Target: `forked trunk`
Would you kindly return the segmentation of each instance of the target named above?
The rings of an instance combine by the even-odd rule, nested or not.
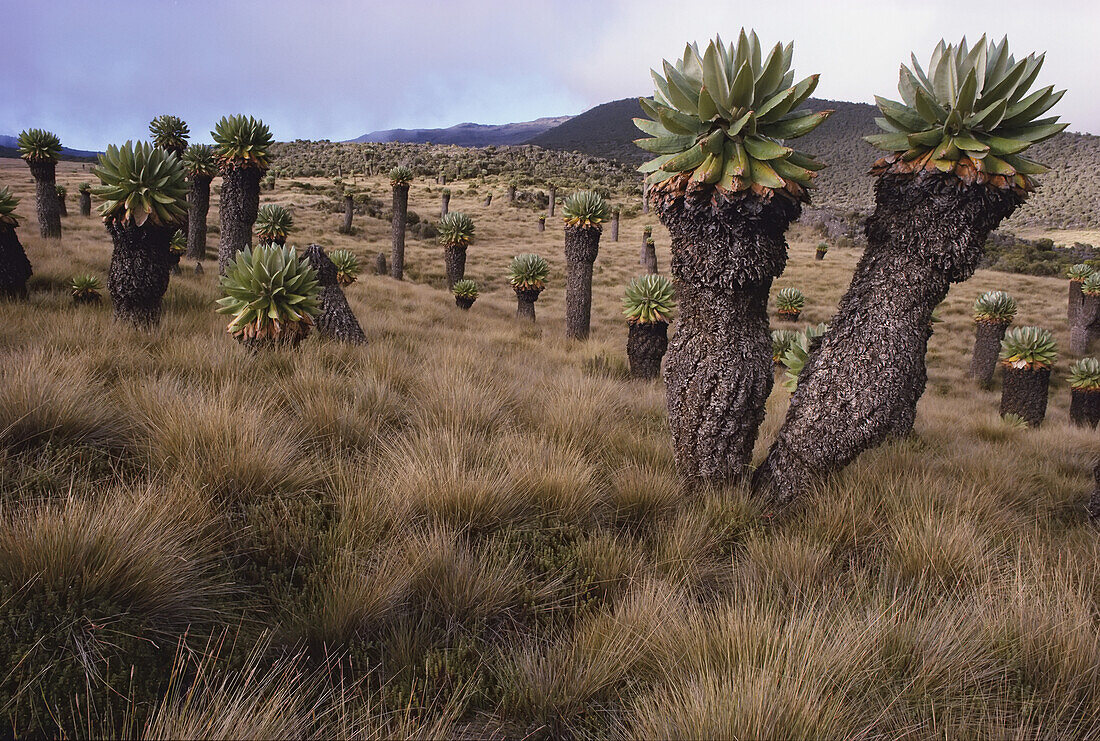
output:
[[[112,218],[105,223],[114,243],[108,278],[108,289],[112,299],[115,319],[146,329],[158,324],[161,317],[163,296],[168,287],[173,259],[168,245],[178,226],[155,225],[148,221],[139,228],[129,219],[124,223]]]
[[[1100,337],[1100,295],[1083,294],[1070,334],[1070,352],[1076,355],[1086,355],[1092,342]]]
[[[49,239],[60,239],[62,234],[61,228],[59,199],[56,189],[56,163],[50,159],[46,161],[27,161],[28,166],[35,180],[36,200],[35,206],[40,229],[40,236]]]
[[[320,287],[319,299],[320,311],[315,320],[315,326],[322,337],[353,344],[363,345],[367,344],[367,339],[339,284],[335,266],[320,245],[311,244],[305,252],[305,256],[317,274]]]
[[[525,289],[513,288],[517,298],[517,310],[516,314],[517,318],[526,319],[533,322],[536,321],[535,304],[540,294],[542,289]]]
[[[1083,281],[1074,280],[1070,280],[1068,292],[1068,308],[1067,312],[1068,324],[1071,328],[1075,323],[1077,314],[1083,301],[1083,295],[1082,291]]]
[[[444,255],[448,285],[448,289],[452,289],[456,282],[464,278],[464,274],[466,258],[466,247],[460,246],[448,246],[444,248]]]
[[[690,484],[722,485],[745,475],[773,381],[772,347],[767,312],[768,296],[773,279],[782,272],[788,255],[784,232],[801,211],[799,203],[779,192],[767,200],[750,193],[728,200],[718,197],[713,205],[708,193],[686,196],[660,188],[651,193],[655,208],[670,233],[672,258],[670,269],[675,280],[680,313],[677,331],[669,346],[664,369],[670,425],[678,474]]]
[[[446,216],[449,212],[449,205],[451,194],[447,192],[441,193],[441,218]]]
[[[81,191],[79,195],[80,214],[84,217],[89,217],[91,214],[91,195],[90,191]]]
[[[1100,389],[1072,389],[1071,396],[1070,416],[1072,421],[1075,425],[1086,427],[1096,428],[1100,419]]]
[[[187,199],[188,205],[187,258],[192,261],[200,262],[206,258],[209,202],[212,177],[200,174],[191,176]]]
[[[876,209],[865,225],[868,245],[818,351],[807,362],[774,445],[756,475],[753,485],[784,505],[826,475],[847,465],[864,451],[881,443],[889,436],[907,434],[915,420],[916,406],[926,383],[925,357],[933,309],[944,299],[951,283],[969,279],[980,260],[987,235],[1023,201],[1019,194],[982,185],[966,186],[954,176],[923,173],[917,176],[885,175],[876,182]]]
[[[27,297],[26,282],[33,273],[31,265],[19,240],[15,228],[0,224],[0,299],[21,299]]]
[[[354,211],[354,200],[352,195],[346,195],[345,200],[344,223],[343,221],[342,233],[347,234],[351,234],[352,228],[352,223]]]
[[[667,330],[669,325],[665,322],[645,323],[631,322],[629,328],[627,351],[631,377],[643,379],[653,379],[660,376],[661,362],[668,346]]]
[[[1000,415],[1013,414],[1023,419],[1031,427],[1039,427],[1044,419],[1047,406],[1049,382],[1051,373],[1049,368],[1028,369],[1024,368],[1019,369],[1006,365],[1002,365],[1002,396],[1000,406]]]
[[[981,386],[991,385],[997,364],[1001,344],[1010,322],[984,321],[977,321],[972,359],[968,374],[972,378]]]
[[[398,280],[403,280],[405,241],[409,186],[408,184],[398,184],[393,186],[392,207],[393,205],[392,231],[391,276]]]
[[[587,340],[590,330],[593,264],[598,254],[600,234],[600,229],[575,226],[566,226],[565,231],[566,282],[566,334],[569,339]]]
[[[252,230],[257,216],[259,204],[260,181],[263,173],[259,168],[249,167],[234,167],[223,171],[223,181],[220,202],[220,224],[219,273],[224,275],[229,264],[239,252],[251,246]]]

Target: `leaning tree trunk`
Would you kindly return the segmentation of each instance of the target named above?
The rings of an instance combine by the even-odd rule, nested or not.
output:
[[[644,261],[646,273],[651,274],[657,274],[658,270],[657,259],[655,249],[655,245],[652,240],[648,240],[645,249]]]
[[[81,191],[79,194],[79,204],[81,217],[89,217],[91,214],[91,195],[90,191]]]
[[[680,318],[665,363],[667,402],[676,463],[680,476],[690,484],[724,484],[745,475],[773,381],[772,345],[766,309],[772,280],[782,272],[787,258],[786,229],[801,213],[801,204],[779,192],[767,200],[750,193],[727,200],[718,197],[713,205],[708,194],[685,196],[660,189],[651,192],[654,207],[671,235],[671,272],[676,281]]]
[[[346,195],[345,200],[344,223],[343,221],[342,233],[347,234],[352,234],[352,225],[354,210],[354,200],[352,195]]]
[[[1100,336],[1100,295],[1090,294],[1083,294],[1081,302],[1075,315],[1075,321],[1071,327],[1070,342],[1070,352],[1076,355],[1085,355],[1088,351],[1090,344]]]
[[[186,256],[190,260],[200,262],[206,258],[208,215],[212,177],[201,175],[191,175],[187,199],[188,203],[188,223]]]
[[[448,246],[444,248],[444,255],[448,285],[448,289],[452,289],[456,282],[464,278],[464,274],[466,259],[466,247],[460,246]]]
[[[1000,415],[1014,414],[1025,420],[1029,427],[1038,427],[1044,419],[1047,406],[1049,382],[1051,372],[1049,368],[1029,369],[1018,369],[1004,364],[1003,369],[1002,396],[1000,406]]]
[[[36,198],[36,212],[40,228],[40,237],[60,240],[62,233],[61,228],[59,199],[56,189],[56,163],[50,159],[46,161],[28,161],[28,165],[35,180]]]
[[[113,303],[115,319],[128,322],[140,328],[149,328],[159,323],[162,311],[162,298],[168,287],[173,260],[169,246],[171,238],[178,227],[154,225],[150,222],[138,228],[130,219],[123,223],[115,219],[110,219],[105,223],[114,243],[108,278],[108,287]]]
[[[1070,418],[1075,425],[1086,427],[1096,428],[1100,419],[1100,389],[1072,389],[1071,395]]]
[[[783,505],[829,473],[844,467],[864,451],[879,444],[889,436],[909,433],[926,381],[925,357],[933,310],[946,296],[950,283],[969,279],[980,260],[987,235],[1024,200],[1015,192],[982,185],[966,186],[953,176],[924,173],[915,176],[884,175],[876,183],[876,209],[865,225],[868,245],[818,351],[807,362],[777,438],[753,483]]]
[[[254,167],[234,167],[223,172],[223,181],[220,202],[220,223],[219,272],[224,275],[229,264],[240,251],[251,246],[252,230],[258,213],[260,184],[263,171]]]
[[[1083,281],[1075,280],[1069,280],[1067,315],[1070,328],[1075,324],[1077,314],[1083,302],[1083,295],[1082,291]]]
[[[566,282],[566,334],[569,339],[586,340],[590,332],[593,264],[598,254],[600,234],[600,228],[567,226],[565,230]]]
[[[612,216],[611,225],[611,242],[618,242],[620,221],[620,211],[615,211]]]
[[[629,328],[627,351],[631,377],[643,379],[653,379],[659,377],[662,359],[668,346],[667,330],[669,325],[665,322],[644,323],[631,321]]]
[[[393,214],[392,219],[392,237],[391,276],[398,280],[403,280],[405,240],[409,186],[408,184],[398,184],[393,186],[392,207]]]
[[[441,218],[446,216],[449,212],[449,204],[451,196],[451,193],[447,192],[443,192],[441,195]]]
[[[1005,334],[1010,322],[984,321],[977,321],[973,353],[968,375],[974,379],[982,386],[988,386],[992,382],[999,355],[1001,342]]]
[[[557,191],[556,187],[552,186],[549,189],[549,194],[548,217],[554,217],[555,213],[556,203],[556,195]]]
[[[536,319],[535,304],[540,294],[542,289],[527,289],[513,288],[517,298],[517,309],[516,314],[517,318],[525,319],[534,322]]]
[[[320,336],[348,343],[362,345],[367,344],[367,339],[359,323],[351,309],[338,281],[336,267],[320,245],[311,244],[305,252],[305,256],[317,274],[320,289],[319,298],[320,312],[314,321]]]
[[[19,240],[15,228],[0,224],[0,299],[21,299],[27,297],[26,282],[33,273],[31,265]]]

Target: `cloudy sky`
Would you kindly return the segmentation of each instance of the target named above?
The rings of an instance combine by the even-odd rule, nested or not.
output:
[[[1100,93],[1095,36],[1100,27],[1099,0],[904,0],[792,0],[748,3],[741,0],[397,0],[0,0],[5,72],[0,78],[0,135],[33,126],[54,130],[68,147],[102,149],[107,143],[147,137],[147,122],[158,113],[174,113],[190,122],[195,141],[209,141],[208,131],[220,115],[243,112],[264,118],[280,141],[299,138],[343,140],[377,129],[449,126],[459,122],[500,123],[576,113],[606,101],[650,92],[648,69],[680,54],[685,41],[710,39],[716,32],[731,40],[742,26],[755,28],[765,43],[795,40],[795,68],[803,73],[821,72],[818,97],[870,102],[874,94],[893,94],[899,65],[914,49],[923,62],[938,39],[1008,34],[1014,52],[1048,51],[1040,83],[1069,88],[1056,110],[1077,131],[1100,133]]]

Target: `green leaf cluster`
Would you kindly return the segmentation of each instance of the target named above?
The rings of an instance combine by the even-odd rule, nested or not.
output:
[[[275,338],[285,331],[299,331],[298,324],[310,325],[319,308],[318,300],[319,286],[316,274],[308,262],[300,261],[294,248],[272,245],[260,245],[254,249],[246,248],[231,262],[220,282],[227,296],[218,300],[218,313],[232,315],[228,330],[232,335],[248,338]]]
[[[1086,277],[1081,286],[1082,292],[1087,295],[1100,295],[1100,271],[1094,271]]]
[[[186,149],[181,159],[186,172],[192,177],[201,176],[212,178],[218,174],[218,158],[213,146],[202,144],[196,144]]]
[[[509,281],[515,290],[543,290],[549,274],[549,265],[545,259],[535,254],[521,254],[514,257],[509,268]]]
[[[447,247],[456,247],[465,248],[472,242],[475,229],[474,221],[466,214],[462,212],[450,212],[440,220],[438,229],[439,233],[439,243]]]
[[[452,294],[459,298],[476,299],[479,295],[479,291],[476,282],[470,279],[463,279],[455,282],[452,288]]]
[[[772,353],[774,363],[781,363],[784,356],[791,345],[802,333],[797,330],[781,329],[771,331]]]
[[[581,190],[571,194],[563,201],[562,210],[565,223],[570,226],[576,226],[584,228],[602,228],[601,224],[610,217],[610,207],[602,195],[594,190]]]
[[[1078,359],[1069,369],[1069,381],[1071,388],[1078,390],[1100,392],[1100,360],[1090,357]]]
[[[67,189],[64,185],[58,184],[55,186],[55,190],[59,199],[64,200],[67,195]]]
[[[9,187],[0,188],[0,224],[9,227],[14,228],[18,226],[18,218],[14,213],[20,201],[19,197],[14,196]]]
[[[777,292],[776,298],[776,303],[778,312],[784,314],[799,314],[805,305],[805,298],[803,293],[799,289],[791,287],[786,287]]]
[[[89,192],[93,189],[89,182],[85,181],[80,183],[78,187],[78,192],[83,193]]]
[[[1066,275],[1071,281],[1082,282],[1090,275],[1094,272],[1093,268],[1089,265],[1085,263],[1079,263],[1073,265],[1067,269]]]
[[[220,119],[211,133],[216,147],[217,155],[222,165],[230,168],[253,167],[265,171],[269,165],[269,150],[274,141],[269,127],[260,120],[240,115],[232,115]]]
[[[652,324],[660,322],[667,323],[671,321],[672,312],[675,307],[674,294],[672,283],[667,277],[651,274],[632,279],[628,285],[622,302],[624,314],[630,323]]]
[[[187,243],[187,236],[182,229],[177,229],[171,238],[169,244],[169,249],[172,254],[177,255],[182,255],[186,251]]]
[[[127,142],[121,147],[109,145],[104,153],[99,156],[99,165],[92,169],[103,185],[93,192],[105,201],[98,209],[105,218],[125,222],[131,219],[138,227],[150,220],[156,224],[167,225],[179,223],[187,212],[185,175],[179,159],[174,155],[145,142]]]
[[[1017,312],[1017,302],[1008,293],[998,290],[991,290],[980,295],[976,300],[973,308],[974,318],[976,322],[985,322],[1006,323],[1011,321]]]
[[[149,127],[154,145],[168,151],[181,152],[188,148],[189,127],[184,120],[173,115],[159,115],[150,122]]]
[[[1000,359],[1004,365],[1019,369],[1038,369],[1051,367],[1055,361],[1057,348],[1053,335],[1049,330],[1031,326],[1008,329],[1001,344]]]
[[[293,227],[294,221],[291,212],[283,206],[272,204],[266,204],[259,208],[254,228],[254,232],[261,243],[273,243],[284,244]]]
[[[337,281],[343,286],[347,286],[356,281],[360,270],[360,265],[357,257],[351,250],[343,249],[337,249],[328,254],[336,269],[337,273]]]
[[[783,384],[785,389],[793,393],[797,387],[799,377],[808,359],[810,350],[813,340],[825,334],[829,328],[828,324],[822,323],[807,328],[803,331],[794,333],[781,358],[782,363],[786,369]],[[774,332],[773,334],[773,352],[775,347]]]
[[[22,158],[33,162],[58,161],[62,150],[60,139],[54,133],[41,129],[32,128],[21,132],[17,140],[17,144]]]
[[[413,170],[409,166],[399,165],[390,170],[389,175],[391,186],[404,185],[408,185],[412,180],[414,176]]]
[[[97,296],[102,289],[102,283],[98,276],[90,274],[80,274],[71,278],[69,287],[73,298],[81,299]]]

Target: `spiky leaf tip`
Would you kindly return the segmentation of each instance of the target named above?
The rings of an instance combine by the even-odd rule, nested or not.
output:
[[[92,171],[100,179],[102,186],[92,191],[105,202],[98,208],[105,220],[130,221],[141,227],[148,220],[155,224],[168,225],[180,223],[187,211],[187,188],[182,165],[176,156],[145,142],[128,142],[121,147],[109,145],[104,153],[98,156],[99,163]]]
[[[410,184],[414,177],[414,172],[409,166],[400,165],[390,170],[389,175],[390,182],[392,187],[401,186],[406,186]]]
[[[663,276],[651,274],[632,279],[627,287],[622,301],[623,313],[631,324],[670,323],[675,305],[672,281]]]
[[[62,149],[60,140],[54,133],[41,129],[32,128],[22,131],[19,135],[17,142],[21,157],[30,162],[59,161]]]
[[[1050,330],[1029,326],[1009,329],[1001,343],[1000,359],[1003,365],[1017,369],[1033,370],[1051,367],[1056,359],[1056,343]]]
[[[662,62],[663,75],[653,70],[654,95],[639,101],[648,118],[635,118],[635,125],[649,137],[634,141],[638,146],[658,156],[639,167],[652,186],[705,189],[712,188],[728,195],[750,190],[768,198],[774,191],[785,191],[793,197],[808,201],[807,190],[823,164],[807,153],[795,150],[786,143],[810,133],[834,112],[830,110],[814,112],[799,108],[817,87],[817,74],[796,82],[792,64],[793,42],[763,49],[755,32],[742,29],[736,42],[727,45],[717,36],[701,53],[697,43],[687,44],[683,56],[674,63]]]
[[[182,255],[186,251],[187,245],[187,236],[182,229],[177,229],[171,238],[169,244],[169,249],[172,254],[177,255]]]
[[[149,129],[154,145],[178,155],[188,148],[189,128],[185,121],[177,116],[164,114],[156,117],[149,123]]]
[[[1100,295],[1100,271],[1094,271],[1083,280],[1081,288],[1082,293],[1089,296]]]
[[[991,290],[982,294],[976,299],[973,309],[974,318],[976,322],[985,323],[1007,323],[1013,319],[1017,311],[1017,302],[1008,293],[998,290]]]
[[[221,166],[228,169],[254,167],[265,172],[269,165],[269,149],[274,142],[270,129],[261,120],[241,115],[231,115],[220,119],[211,134],[215,143],[216,151]]]
[[[441,218],[438,229],[439,233],[439,243],[446,247],[454,247],[465,248],[472,242],[475,230],[474,222],[468,215],[462,212],[450,212]]]
[[[911,68],[902,64],[898,77],[901,102],[875,97],[882,116],[875,121],[884,133],[864,137],[873,146],[892,153],[874,164],[873,174],[909,173],[921,171],[953,173],[968,185],[979,183],[1026,192],[1033,189],[1032,177],[1049,169],[1023,156],[1023,152],[1035,144],[1055,136],[1067,127],[1057,116],[1042,118],[1061,98],[1065,91],[1055,91],[1052,85],[1032,92],[1031,88],[1043,64],[1044,55],[1032,54],[1018,61],[1009,53],[1007,37],[998,43],[988,43],[984,35],[971,49],[964,37],[959,44],[946,45],[942,39],[933,51],[926,73],[914,55]]]
[[[474,300],[479,297],[479,290],[476,282],[470,279],[463,279],[455,282],[452,288],[453,295],[459,298]]]
[[[783,329],[780,329],[771,331],[772,352],[773,362],[777,364],[781,363],[783,357],[792,344],[801,333],[797,330]]]
[[[81,274],[71,277],[69,285],[72,297],[79,299],[97,297],[102,289],[102,283],[99,277],[91,274]]]
[[[234,257],[220,283],[227,296],[218,300],[218,313],[232,315],[227,330],[230,334],[248,339],[258,338],[277,339],[285,332],[305,334],[319,310],[318,298],[319,286],[316,274],[307,261],[300,261],[297,252],[291,247],[272,245],[260,245],[253,249],[247,248]]]
[[[336,269],[338,283],[343,286],[348,286],[356,281],[360,270],[359,260],[351,250],[343,249],[337,249],[328,254]]]
[[[212,178],[218,174],[219,168],[218,156],[214,147],[204,144],[196,144],[187,148],[181,158],[186,173],[193,178],[198,176]]]
[[[1078,359],[1069,369],[1069,381],[1071,388],[1082,391],[1095,392],[1100,392],[1100,360],[1090,357]]]
[[[781,314],[791,314],[798,315],[802,310],[805,303],[805,298],[803,293],[799,289],[791,287],[786,287],[778,291],[776,298],[777,311]]]
[[[610,208],[606,201],[601,194],[593,190],[581,190],[571,194],[564,200],[562,208],[564,221],[567,225],[576,227],[602,229],[602,223],[610,217]]]
[[[521,254],[514,257],[509,267],[509,281],[515,290],[543,290],[549,275],[549,265],[545,259],[535,254]]]
[[[9,187],[0,188],[0,224],[7,227],[14,228],[18,226],[18,218],[14,212],[20,201],[19,197],[14,196]]]
[[[269,243],[284,244],[295,223],[291,212],[283,206],[272,204],[266,204],[258,209],[254,232],[260,242]]]

